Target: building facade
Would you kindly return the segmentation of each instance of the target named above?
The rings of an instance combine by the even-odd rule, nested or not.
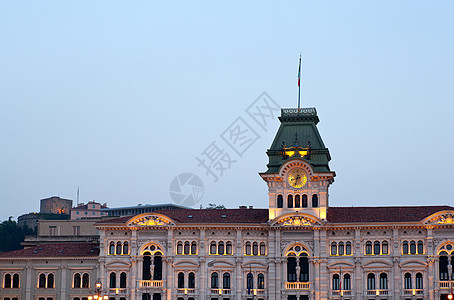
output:
[[[104,204],[98,203],[94,201],[90,201],[85,204],[84,203],[80,203],[75,207],[71,209],[71,219],[73,220],[77,219],[90,218],[98,218],[109,215],[108,214],[105,210],[108,209],[107,204]]]
[[[281,125],[267,154],[269,158],[266,172],[260,173],[268,188],[268,209],[245,208],[235,209],[167,209],[99,221],[95,225],[99,233],[99,246],[87,244],[85,252],[70,252],[66,247],[77,249],[79,244],[71,243],[38,246],[34,248],[0,254],[0,267],[2,279],[1,299],[49,300],[54,299],[84,300],[98,291],[109,299],[160,300],[247,300],[402,299],[447,299],[452,292],[454,241],[454,207],[446,206],[344,207],[329,207],[329,186],[333,183],[336,174],[329,168],[330,155],[317,129],[318,117],[315,108],[300,109],[283,109],[280,116]],[[44,284],[45,280],[41,273],[52,275],[54,285]]]

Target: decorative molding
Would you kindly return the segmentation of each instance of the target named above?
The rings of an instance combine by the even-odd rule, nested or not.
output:
[[[146,215],[144,216],[140,216],[139,215],[137,219],[131,221],[128,225],[129,226],[140,226],[142,227],[147,226],[145,227],[154,226],[175,226],[175,224],[169,220],[159,216],[155,215]]]

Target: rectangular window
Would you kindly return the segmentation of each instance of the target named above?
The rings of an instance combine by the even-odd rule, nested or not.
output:
[[[55,226],[49,226],[49,235],[52,236],[56,236],[57,234],[57,227]]]
[[[80,226],[73,226],[73,236],[79,236],[80,234]]]

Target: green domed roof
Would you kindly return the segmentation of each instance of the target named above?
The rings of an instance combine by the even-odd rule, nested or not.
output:
[[[270,148],[266,151],[269,158],[268,169],[265,173],[278,173],[281,165],[293,158],[300,157],[310,163],[315,172],[331,172],[328,163],[331,159],[329,151],[325,146],[316,126],[319,121],[315,108],[303,108],[299,109],[293,108],[288,109],[281,109],[281,115],[279,118],[281,124]],[[287,150],[295,150],[295,155],[291,156],[285,155]],[[302,151],[303,155],[299,155],[298,151]]]

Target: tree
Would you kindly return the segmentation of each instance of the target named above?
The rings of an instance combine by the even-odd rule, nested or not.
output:
[[[12,216],[8,220],[4,221],[0,224],[0,241],[2,241],[0,244],[0,252],[14,251],[15,250],[22,249],[21,242],[23,242],[25,235],[33,235],[35,232],[27,227],[22,228],[17,225],[16,221],[12,220]]]

